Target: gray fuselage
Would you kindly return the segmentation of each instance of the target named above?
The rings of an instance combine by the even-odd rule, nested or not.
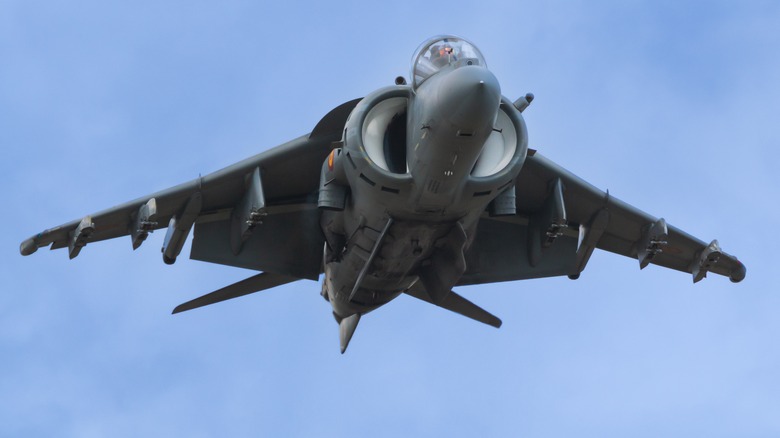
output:
[[[502,98],[497,80],[485,67],[469,65],[442,70],[415,88],[403,85],[381,89],[363,99],[352,112],[345,128],[342,148],[334,150],[323,165],[320,190],[321,224],[326,237],[323,296],[330,301],[337,319],[368,312],[390,301],[420,280],[433,300],[444,297],[466,271],[464,253],[473,239],[477,223],[489,204],[502,194],[513,197],[514,182],[527,153],[527,134],[522,116],[508,100]]]

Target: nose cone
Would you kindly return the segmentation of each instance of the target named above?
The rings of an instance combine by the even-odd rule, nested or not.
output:
[[[478,129],[486,125],[492,125],[496,116],[501,97],[500,86],[495,76],[486,68],[475,66],[464,66],[446,73],[439,84],[438,93],[438,100],[445,118],[460,129]]]

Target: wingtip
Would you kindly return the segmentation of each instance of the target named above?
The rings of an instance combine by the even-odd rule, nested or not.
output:
[[[32,237],[27,239],[20,244],[20,254],[23,256],[28,256],[34,253],[39,249],[35,241],[35,237]]]
[[[730,281],[734,283],[738,283],[745,279],[746,275],[746,269],[745,265],[740,262],[738,262],[740,265],[731,272],[729,277]]]

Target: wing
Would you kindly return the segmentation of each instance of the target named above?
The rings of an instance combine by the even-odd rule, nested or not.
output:
[[[514,186],[518,215],[502,217],[484,217],[480,222],[474,242],[466,255],[468,269],[459,284],[471,284],[564,275],[576,278],[585,267],[593,251],[597,248],[638,259],[641,269],[651,263],[692,274],[694,283],[700,280],[709,272],[726,276],[736,283],[745,278],[746,268],[739,260],[721,250],[716,240],[708,244],[612,196],[598,189],[534,151],[529,150],[529,155]]]
[[[355,99],[334,109],[320,121],[311,133],[210,174],[179,185],[105,210],[39,233],[23,242],[19,251],[24,255],[32,254],[39,248],[51,245],[51,249],[67,248],[71,258],[76,257],[87,243],[129,235],[135,250],[152,230],[168,227],[162,255],[168,264],[174,262],[191,228],[195,229],[191,258],[212,262],[244,267],[302,278],[317,278],[320,270],[323,241],[316,204],[320,169],[334,142],[341,140],[341,132],[349,114],[360,99]]]

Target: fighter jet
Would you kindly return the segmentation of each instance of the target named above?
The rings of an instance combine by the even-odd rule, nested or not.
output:
[[[596,248],[638,259],[640,268],[653,264],[689,273],[696,283],[711,273],[726,276],[734,283],[745,279],[746,266],[722,250],[716,240],[706,243],[594,187],[528,147],[528,133],[522,114],[534,98],[530,93],[515,100],[505,97],[477,47],[460,36],[437,36],[422,43],[414,54],[409,81],[400,76],[393,85],[340,105],[323,117],[310,133],[208,175],[38,233],[21,244],[20,253],[28,256],[41,247],[66,248],[71,260],[92,242],[128,235],[136,250],[153,230],[168,228],[161,251],[164,263],[175,263],[192,228],[191,259],[251,269],[262,273],[175,307],[173,314],[305,279],[317,281],[324,272],[321,294],[329,303],[339,327],[341,353],[345,351],[362,316],[405,294],[497,328],[501,320],[451,290],[459,286],[557,276],[578,279]]]

